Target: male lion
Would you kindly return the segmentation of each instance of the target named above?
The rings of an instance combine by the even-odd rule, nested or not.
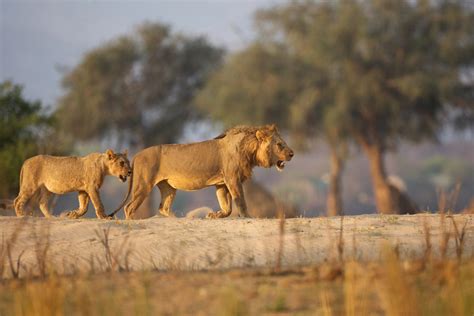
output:
[[[165,216],[174,216],[171,206],[176,194],[177,189],[190,191],[201,189],[208,186],[215,186],[217,197],[221,210],[215,213],[210,212],[207,218],[221,218],[229,216],[232,210],[232,198],[237,208],[240,216],[248,216],[247,209],[243,193],[242,182],[251,177],[252,169],[256,166],[268,168],[274,166],[281,171],[285,166],[285,161],[290,161],[294,154],[279,134],[275,125],[267,125],[261,127],[239,126],[230,129],[214,139],[197,143],[160,145],[147,148],[138,153],[135,157],[132,165],[133,175],[129,184],[129,192],[122,205],[123,205],[132,191],[132,198],[125,208],[125,213],[127,220],[133,218],[135,211],[149,194],[155,185],[160,189],[162,200],[158,211]]]
[[[123,153],[114,153],[110,148],[104,153],[93,153],[83,157],[59,157],[44,155],[35,156],[26,160],[22,167],[20,175],[20,191],[18,196],[14,201],[14,205],[17,216],[25,216],[24,206],[35,194],[39,194],[39,205],[41,210],[45,217],[51,217],[52,215],[49,210],[49,198],[52,193],[61,194],[78,191],[79,209],[65,213],[68,218],[79,218],[87,212],[87,208],[90,198],[95,208],[96,212],[98,218],[107,218],[99,194],[99,190],[106,175],[112,175],[120,178],[124,183],[131,174],[131,169],[129,161],[127,158],[127,150]]]

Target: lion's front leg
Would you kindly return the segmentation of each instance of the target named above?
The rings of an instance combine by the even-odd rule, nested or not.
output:
[[[242,183],[238,181],[235,180],[228,183],[227,187],[230,192],[230,193],[238,211],[240,217],[250,217],[247,211],[247,208],[243,191]]]
[[[160,204],[159,213],[164,216],[169,217],[177,217],[171,209],[171,207],[176,195],[176,189],[170,186],[167,181],[163,181],[157,184],[160,191],[162,200]]]
[[[221,209],[217,212],[211,212],[207,214],[206,218],[214,219],[219,218],[223,218],[227,217],[231,214],[232,210],[232,200],[231,195],[229,191],[225,185],[220,185],[216,186],[216,195]]]

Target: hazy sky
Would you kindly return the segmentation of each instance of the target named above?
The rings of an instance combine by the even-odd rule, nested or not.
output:
[[[0,81],[10,79],[25,86],[25,95],[31,99],[39,99],[48,105],[54,105],[56,99],[61,94],[60,81],[61,74],[58,70],[61,66],[72,67],[77,64],[85,52],[118,35],[132,32],[137,25],[145,21],[159,21],[170,25],[174,30],[184,32],[188,34],[205,35],[214,43],[233,50],[243,46],[252,36],[252,14],[256,9],[274,4],[281,1],[276,0],[236,1],[107,1],[77,0],[73,1],[9,0],[0,0]]]

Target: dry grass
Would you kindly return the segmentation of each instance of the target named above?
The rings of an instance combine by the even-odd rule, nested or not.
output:
[[[47,276],[49,271],[53,268],[49,266],[48,256],[48,252],[50,248],[50,228],[48,223],[45,224],[35,225],[33,229],[33,234],[35,242],[34,243],[34,251],[36,260],[36,264],[38,271],[38,275],[43,278]]]
[[[440,283],[436,277],[440,268],[432,267],[421,273],[413,274],[407,273],[392,252],[388,250],[383,266],[348,262],[344,266],[344,277],[331,281],[322,280],[309,271],[292,271],[276,274],[269,270],[234,270],[221,272],[109,273],[91,276],[58,277],[53,275],[45,279],[27,280],[12,280],[0,285],[0,315],[124,315],[183,314],[253,315],[281,313],[291,314],[356,315],[384,314],[389,315],[471,315],[473,311],[474,285],[474,266],[472,262],[464,263],[451,271],[449,278]]]
[[[22,230],[25,224],[24,221],[20,221],[16,226],[12,234],[7,238],[2,233],[2,238],[0,246],[0,279],[2,279],[7,265],[7,259],[10,272],[13,278],[18,278],[20,274],[21,260],[25,250],[22,250],[16,258],[13,258],[13,252],[15,248],[18,237]]]
[[[24,229],[24,223],[20,222],[12,235],[7,238],[3,237],[0,247],[0,271],[4,277],[8,268],[14,278],[0,281],[0,315],[134,315],[179,314],[253,315],[283,313],[287,314],[350,315],[474,315],[474,259],[463,256],[468,221],[457,222],[442,211],[439,216],[441,235],[438,244],[434,244],[431,229],[426,220],[421,228],[425,247],[419,256],[406,259],[400,259],[397,248],[387,244],[379,261],[366,262],[357,260],[357,240],[353,232],[351,244],[353,256],[348,256],[342,216],[333,245],[328,246],[333,254],[332,259],[319,265],[291,267],[284,263],[285,236],[292,231],[287,227],[283,216],[278,222],[279,244],[273,266],[257,269],[238,269],[208,272],[203,271],[187,272],[189,265],[176,249],[169,249],[165,272],[156,268],[151,271],[131,272],[129,268],[130,246],[127,240],[118,243],[111,240],[111,226],[94,231],[103,251],[90,259],[89,273],[74,273],[70,276],[58,276],[50,259],[50,244],[49,225],[34,227],[33,232],[35,237],[34,250],[38,271],[22,271],[22,254],[17,243],[18,236]],[[217,265],[229,254],[222,252],[207,259]],[[455,258],[449,257],[448,251],[451,244],[455,250]],[[298,249],[299,239],[294,239]]]
[[[279,228],[279,244],[276,261],[275,270],[276,272],[280,272],[282,267],[283,251],[284,247],[285,229],[285,216],[283,212],[279,212],[279,218],[280,216],[278,230]]]
[[[130,271],[129,259],[132,249],[128,244],[128,237],[124,238],[120,245],[119,245],[113,249],[112,248],[110,240],[110,232],[111,226],[109,226],[101,230],[96,230],[95,232],[96,236],[100,242],[103,247],[104,255],[104,260],[97,257],[95,261],[91,258],[92,265],[93,267],[96,260],[99,264],[99,265],[105,267],[105,272],[117,272]]]

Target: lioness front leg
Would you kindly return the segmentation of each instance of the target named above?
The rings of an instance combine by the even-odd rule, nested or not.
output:
[[[96,211],[96,214],[98,218],[103,219],[110,218],[105,214],[103,205],[100,199],[99,193],[96,189],[89,191],[88,194],[93,204]]]
[[[88,194],[84,191],[80,191],[78,194],[79,208],[76,210],[70,211],[66,213],[65,212],[65,216],[72,219],[76,219],[82,217],[87,211],[88,204],[89,202],[89,198]]]
[[[234,180],[227,185],[228,190],[229,190],[233,200],[239,213],[240,218],[241,217],[249,217],[249,215],[247,211],[247,208],[243,191],[242,183],[238,181]]]
[[[229,191],[225,185],[219,185],[217,186],[216,187],[216,195],[221,209],[217,212],[209,212],[206,217],[206,218],[210,218],[214,219],[219,218],[223,218],[227,217],[231,214],[232,210],[232,200],[231,195]]]

